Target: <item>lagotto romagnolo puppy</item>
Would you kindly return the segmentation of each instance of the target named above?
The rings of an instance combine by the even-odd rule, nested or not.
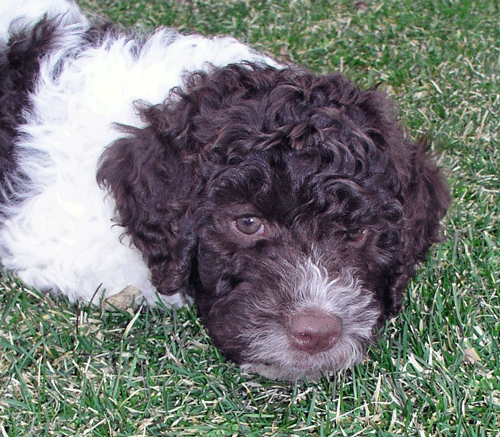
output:
[[[425,144],[411,142],[398,124],[392,105],[377,89],[362,91],[338,74],[319,76],[293,66],[285,67],[229,37],[209,38],[163,29],[145,37],[102,22],[93,23],[76,6],[61,0],[17,0],[0,4],[0,259],[4,268],[18,275],[28,285],[68,296],[71,301],[98,301],[133,285],[150,305],[161,298],[168,306],[194,302],[216,346],[229,358],[248,370],[279,379],[313,378],[359,363],[378,325],[400,310],[404,289],[415,268],[438,238],[439,224],[450,199],[439,171],[428,156]]]

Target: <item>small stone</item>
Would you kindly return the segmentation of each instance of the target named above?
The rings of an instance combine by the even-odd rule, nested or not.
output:
[[[140,290],[133,286],[128,286],[120,292],[103,300],[101,305],[103,310],[112,311],[117,309],[123,311],[130,309],[136,309],[139,303],[141,294]]]

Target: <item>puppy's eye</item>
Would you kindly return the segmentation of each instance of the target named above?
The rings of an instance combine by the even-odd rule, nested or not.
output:
[[[251,216],[246,217],[242,217],[237,219],[235,223],[237,229],[244,234],[249,235],[259,234],[263,232],[264,226],[262,220],[257,217]]]
[[[367,232],[366,228],[361,228],[359,229],[354,229],[350,231],[347,233],[348,237],[351,242],[358,242],[362,240],[366,236]]]

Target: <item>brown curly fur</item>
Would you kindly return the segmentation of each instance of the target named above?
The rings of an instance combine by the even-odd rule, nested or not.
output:
[[[252,351],[250,330],[274,330],[292,310],[295,297],[294,284],[300,283],[297,264],[306,265],[304,259],[315,259],[330,278],[342,278],[347,271],[373,303],[363,309],[355,323],[362,325],[367,311],[377,310],[379,324],[400,310],[404,289],[417,264],[424,259],[431,245],[438,241],[439,223],[447,208],[450,198],[439,171],[430,159],[425,142],[412,143],[397,123],[394,109],[383,94],[375,89],[361,91],[339,74],[318,76],[293,68],[280,70],[267,66],[248,64],[215,68],[209,73],[196,73],[187,77],[185,86],[174,90],[162,106],[138,105],[146,126],[141,129],[122,126],[126,136],[112,145],[102,156],[97,181],[109,190],[116,201],[118,220],[147,260],[156,289],[163,294],[181,293],[193,297],[215,343],[228,357],[240,363],[267,360]],[[265,234],[248,236],[235,231],[233,224],[238,217],[257,216],[265,223]],[[338,358],[336,366],[341,368],[348,358]]]

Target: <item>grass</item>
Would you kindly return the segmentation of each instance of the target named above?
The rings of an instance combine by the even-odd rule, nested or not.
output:
[[[0,284],[0,436],[355,436],[497,436],[500,428],[500,293],[499,289],[500,255],[500,48],[499,3],[488,0],[376,0],[357,3],[350,0],[278,0],[264,1],[194,0],[190,1],[80,0],[83,7],[108,15],[114,21],[147,29],[160,25],[170,25],[207,34],[231,34],[276,56],[284,57],[318,72],[342,71],[364,88],[380,83],[398,104],[403,121],[415,137],[427,132],[433,139],[434,152],[448,173],[454,201],[445,222],[445,242],[436,248],[409,287],[403,313],[385,327],[365,362],[351,371],[314,383],[279,383],[241,373],[237,367],[223,360],[208,338],[191,308],[172,312],[142,308],[135,313],[103,312],[95,308],[75,307],[23,287],[15,278],[3,274]]]

